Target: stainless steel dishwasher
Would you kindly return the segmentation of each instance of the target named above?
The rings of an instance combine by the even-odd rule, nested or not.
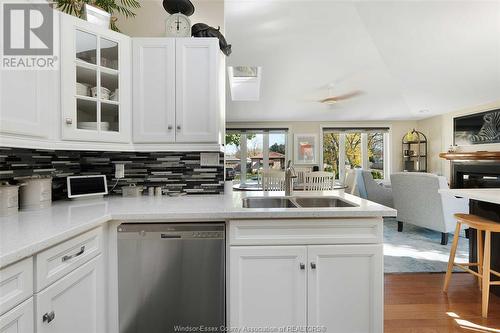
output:
[[[118,226],[118,279],[119,301],[119,333],[145,333],[185,331],[190,328],[203,326],[214,328],[217,333],[225,324],[225,233],[224,224],[213,223],[193,224],[189,223],[175,224],[158,223],[144,224],[129,223]]]

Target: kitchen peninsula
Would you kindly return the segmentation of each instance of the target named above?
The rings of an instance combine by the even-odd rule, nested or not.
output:
[[[226,324],[232,327],[267,327],[296,326],[334,327],[346,332],[383,332],[383,216],[395,216],[395,210],[339,191],[303,193],[285,197],[283,192],[253,193],[229,192],[224,195],[191,196],[174,198],[144,196],[135,198],[111,197],[99,200],[58,201],[50,208],[41,211],[25,212],[0,219],[0,268],[3,280],[9,278],[9,272],[23,281],[17,285],[28,290],[12,294],[5,306],[17,306],[12,311],[32,311],[35,299],[35,326],[43,329],[51,319],[60,324],[70,323],[71,310],[89,303],[81,317],[87,319],[81,324],[97,328],[98,332],[119,332],[118,303],[118,255],[117,237],[119,227],[125,223],[164,223],[189,224],[218,223],[225,226],[227,250],[226,269],[228,278],[226,282],[227,303]],[[76,284],[77,273],[86,271],[91,278],[91,284]],[[79,286],[79,299],[73,299],[72,286]],[[277,204],[284,208],[244,208],[250,206],[267,206]],[[38,275],[35,287],[29,281]]]

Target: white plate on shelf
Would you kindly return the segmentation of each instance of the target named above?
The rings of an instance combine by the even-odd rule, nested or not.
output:
[[[97,128],[97,122],[78,122],[77,127],[79,129],[92,130],[96,130]],[[102,131],[108,131],[110,126],[110,123],[108,122],[101,122],[101,126],[100,126]]]
[[[76,91],[77,95],[84,96],[88,96],[90,95],[89,92],[90,87],[88,85],[76,82]]]
[[[105,100],[109,100],[110,92],[110,90],[104,87],[101,87],[100,89],[101,95],[101,99]],[[97,87],[92,87],[91,90],[92,97],[97,97]]]

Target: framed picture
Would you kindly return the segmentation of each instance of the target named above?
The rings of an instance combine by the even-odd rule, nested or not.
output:
[[[500,143],[500,109],[483,112],[454,118],[454,145],[470,145],[483,144]]]
[[[294,164],[318,164],[318,144],[318,136],[315,134],[294,134]]]

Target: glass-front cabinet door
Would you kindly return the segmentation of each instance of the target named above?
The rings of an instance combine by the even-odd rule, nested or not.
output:
[[[61,38],[63,59],[61,59],[62,69],[62,127],[63,139],[89,141],[116,142],[130,142],[130,38],[121,34],[94,25],[80,19],[64,16]]]

